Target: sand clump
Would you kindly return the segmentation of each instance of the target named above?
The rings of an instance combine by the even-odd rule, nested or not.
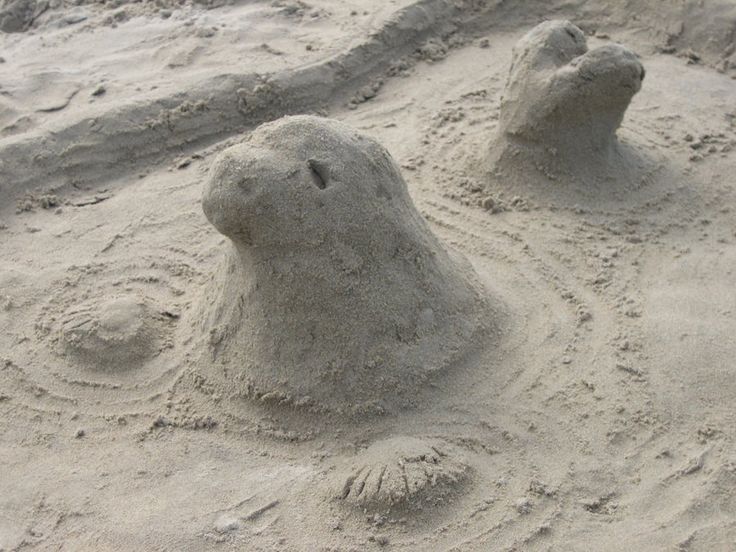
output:
[[[139,0],[0,0],[0,31],[10,33],[24,32],[37,26],[66,26],[85,21],[94,15],[93,11],[84,8],[89,7],[102,13],[103,17],[100,21],[103,25],[113,25],[127,20],[135,16],[159,14],[163,17],[169,17],[173,9],[180,8],[187,5],[192,5],[209,9],[229,4],[232,0],[157,0],[153,2],[143,2]],[[103,15],[111,10],[110,15]]]
[[[204,303],[210,310],[201,329],[209,335],[210,359],[231,371],[245,394],[267,400],[304,404],[340,411],[383,410],[391,405],[410,405],[414,391],[429,377],[466,353],[487,316],[488,304],[467,263],[444,248],[415,209],[396,165],[383,147],[341,123],[310,116],[296,116],[261,126],[243,143],[226,150],[214,161],[203,197],[204,213],[217,230],[230,239],[228,255],[211,283]]]
[[[641,87],[645,72],[636,55],[623,46],[611,43],[588,51],[584,32],[568,21],[554,20],[542,23],[526,34],[514,47],[510,72],[501,103],[497,137],[492,146],[492,160],[498,169],[512,171],[539,170],[550,178],[562,174],[594,179],[627,163],[616,135],[630,101]]]

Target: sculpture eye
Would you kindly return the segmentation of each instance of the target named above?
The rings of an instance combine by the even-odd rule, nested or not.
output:
[[[307,164],[311,172],[315,186],[322,190],[326,189],[328,180],[328,172],[326,168],[322,163],[318,161],[313,159],[307,160]]]

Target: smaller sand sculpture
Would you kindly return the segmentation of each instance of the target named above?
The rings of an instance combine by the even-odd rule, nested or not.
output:
[[[400,510],[414,510],[440,506],[453,496],[469,475],[469,467],[456,455],[444,450],[441,443],[407,436],[399,436],[376,442],[358,455],[348,468],[337,473],[337,485],[334,493],[337,498],[368,512],[383,513]]]
[[[160,316],[156,315],[145,301],[139,298],[123,296],[101,301],[97,300],[86,302],[71,308],[60,319],[60,344],[65,353],[73,355],[84,364],[96,369],[111,370],[123,370],[135,367],[158,352],[161,346],[164,323]]]
[[[622,46],[611,44],[588,50],[583,31],[568,21],[553,20],[542,23],[525,35],[514,47],[510,73],[501,104],[498,136],[493,146],[495,164],[503,169],[509,166],[578,172],[579,168],[590,167],[596,172],[617,161],[620,153],[616,133],[633,96],[640,90],[646,72],[634,53]]]
[[[252,398],[340,412],[377,412],[414,403],[421,384],[467,352],[490,310],[469,264],[442,246],[415,208],[397,166],[382,146],[339,122],[311,116],[295,116],[260,126],[246,141],[223,152],[213,164],[203,198],[203,209],[210,222],[231,241],[227,257],[205,292],[201,331],[208,335],[210,351],[204,369],[227,375],[229,389]]]

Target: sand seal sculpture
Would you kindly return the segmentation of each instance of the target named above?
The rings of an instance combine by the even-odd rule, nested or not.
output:
[[[254,398],[340,412],[380,411],[412,404],[420,384],[467,352],[490,310],[468,263],[442,246],[415,208],[397,166],[382,146],[339,122],[311,116],[295,116],[260,126],[245,142],[227,149],[214,161],[203,197],[203,209],[211,224],[230,240],[229,253],[206,292],[202,330],[208,333],[210,351],[209,366],[218,365],[228,374],[230,389]]]
[[[338,471],[335,493],[336,498],[367,512],[376,513],[385,513],[402,510],[415,510],[440,506],[452,497],[469,477],[469,469],[459,456],[443,449],[442,443],[412,437],[402,436],[380,441],[370,446],[357,457],[346,470]]]
[[[588,50],[583,32],[569,21],[554,20],[542,23],[525,35],[514,47],[510,72],[500,109],[499,132],[494,148],[494,162],[501,167],[522,166],[575,172],[582,167],[589,166],[596,172],[619,161],[621,153],[616,133],[632,98],[640,89],[646,72],[634,53],[622,46],[613,44]]]

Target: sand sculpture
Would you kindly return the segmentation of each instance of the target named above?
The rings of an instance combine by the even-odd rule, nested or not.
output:
[[[599,170],[615,158],[619,152],[616,133],[633,96],[640,90],[645,72],[636,55],[623,46],[611,44],[588,50],[583,31],[568,21],[553,20],[542,23],[525,35],[514,47],[510,72],[501,105],[498,136],[494,145],[495,161],[498,165],[561,166],[567,169],[583,166],[593,166]]]
[[[411,404],[419,387],[429,376],[444,369],[468,350],[489,309],[470,266],[463,260],[443,247],[415,208],[397,166],[382,146],[339,122],[311,116],[295,116],[260,126],[245,142],[227,149],[214,161],[202,200],[206,217],[230,242],[227,258],[212,281],[204,304],[212,306],[203,318],[204,331],[209,332],[211,356],[208,362],[225,367],[240,393],[265,401],[276,401],[342,412],[382,411]]]
[[[406,436],[396,436],[373,444],[356,457],[347,469],[338,471],[335,493],[337,498],[364,511],[380,513],[399,510],[428,508],[440,505],[452,497],[467,480],[469,475],[469,468],[460,456],[446,449],[443,443]]]
[[[162,316],[155,312],[142,298],[123,296],[115,296],[102,300],[96,299],[73,306],[61,317],[60,324],[59,341],[65,354],[71,355],[84,364],[95,369],[119,371],[137,367],[160,350],[165,323]]]

